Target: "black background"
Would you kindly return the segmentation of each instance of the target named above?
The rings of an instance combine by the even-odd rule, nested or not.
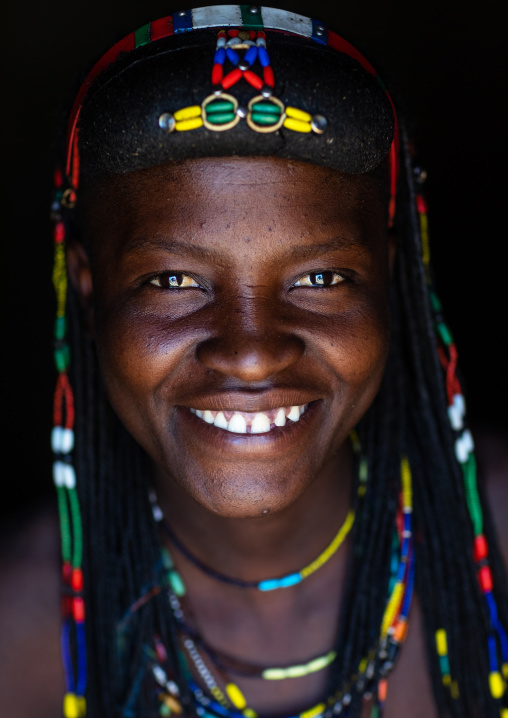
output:
[[[363,50],[404,104],[406,112],[414,122],[419,153],[428,172],[427,193],[429,199],[432,248],[438,287],[457,343],[468,390],[470,415],[474,424],[494,428],[507,428],[507,313],[508,263],[505,256],[508,234],[506,226],[507,124],[507,92],[506,11],[503,3],[486,0],[482,3],[435,0],[419,3],[403,0],[332,2],[279,2],[274,5],[319,18]],[[3,69],[7,71],[3,86],[1,150],[4,179],[2,248],[1,355],[3,436],[0,514],[4,516],[51,492],[51,460],[49,445],[53,383],[51,340],[54,307],[51,283],[51,238],[47,214],[51,196],[52,144],[54,129],[77,75],[113,43],[139,26],[192,4],[173,6],[165,2],[75,1],[45,2],[10,2],[2,34]]]

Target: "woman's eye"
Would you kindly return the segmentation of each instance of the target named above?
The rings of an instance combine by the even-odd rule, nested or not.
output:
[[[303,276],[295,282],[294,287],[329,287],[340,283],[344,281],[344,277],[338,273],[333,271],[324,271],[318,272],[309,273]]]
[[[169,272],[158,275],[150,280],[150,284],[163,289],[175,289],[196,288],[200,288],[200,285],[189,275],[182,273],[173,273]]]

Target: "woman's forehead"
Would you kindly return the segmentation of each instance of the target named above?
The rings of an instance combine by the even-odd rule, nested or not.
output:
[[[99,237],[101,243],[114,236],[125,238],[151,236],[199,236],[205,238],[220,234],[238,238],[265,231],[274,233],[286,243],[292,236],[296,239],[314,232],[318,235],[342,232],[357,236],[375,229],[383,235],[386,225],[385,196],[377,179],[369,175],[350,175],[309,163],[266,157],[252,158],[235,157],[193,159],[109,178],[100,184],[86,202],[87,226],[92,242]]]

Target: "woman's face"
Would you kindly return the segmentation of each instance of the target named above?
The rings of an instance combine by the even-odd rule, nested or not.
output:
[[[176,166],[164,166],[108,180],[88,203],[86,229],[92,245],[93,321],[99,359],[109,398],[120,419],[157,465],[159,481],[168,491],[175,481],[207,510],[226,517],[250,517],[281,510],[303,495],[336,454],[337,450],[373,401],[382,379],[389,341],[388,297],[389,259],[385,209],[378,184],[369,176],[346,176],[314,165],[271,158],[217,158],[186,161]],[[86,287],[87,266],[81,268],[80,286]]]

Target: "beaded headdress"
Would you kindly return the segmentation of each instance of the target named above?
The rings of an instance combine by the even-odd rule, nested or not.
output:
[[[183,158],[238,155],[269,155],[311,162],[346,172],[359,173],[374,171],[388,158],[390,181],[389,224],[394,222],[399,154],[399,132],[393,105],[375,70],[355,48],[319,21],[277,9],[244,5],[228,5],[181,11],[146,25],[117,43],[94,66],[79,91],[70,115],[65,165],[55,173],[56,195],[53,207],[55,253],[53,279],[57,297],[55,332],[55,362],[58,374],[54,403],[53,450],[55,454],[54,473],[61,522],[64,589],[62,643],[67,689],[63,707],[66,718],[86,716],[86,688],[85,609],[82,565],[83,551],[81,516],[72,456],[74,445],[74,399],[68,376],[70,360],[66,320],[67,276],[65,262],[66,217],[77,201],[82,180],[90,183],[100,174],[123,173]],[[508,639],[498,616],[481,507],[477,490],[473,440],[465,424],[465,403],[456,373],[457,352],[430,281],[426,202],[419,186],[411,200],[418,223],[429,301],[436,331],[436,341],[445,376],[449,417],[474,537],[474,559],[491,626],[489,637],[490,692],[506,716],[504,677],[508,679]],[[326,702],[304,713],[306,717],[346,715],[353,691],[377,696],[376,709],[380,715],[386,694],[386,679],[406,634],[414,574],[411,471],[406,455],[400,458],[400,505],[395,532],[393,571],[382,619],[371,653],[362,660],[346,691],[336,693]],[[435,632],[442,681],[453,699],[458,699],[459,689],[449,661],[446,629]],[[152,670],[161,690],[161,704],[181,713],[178,687],[157,664]],[[230,710],[211,700],[197,708],[199,715],[251,716],[240,702]],[[367,467],[360,461],[360,499],[366,491]],[[130,99],[134,93],[143,112],[133,115]],[[110,109],[105,122],[100,111],[107,97]],[[178,613],[178,599],[173,591],[173,609]],[[351,72],[355,74],[354,88],[347,83]]]

